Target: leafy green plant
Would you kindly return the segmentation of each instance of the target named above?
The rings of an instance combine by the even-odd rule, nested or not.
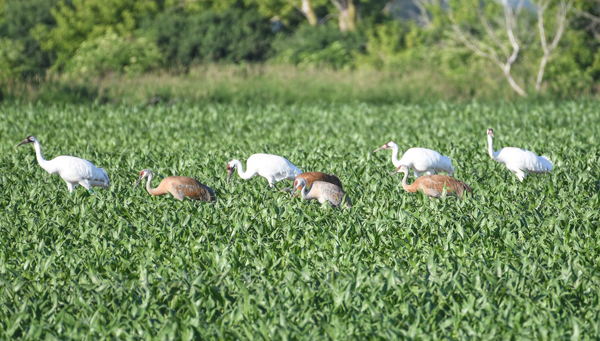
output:
[[[275,62],[287,63],[293,65],[312,66],[325,66],[337,68],[351,68],[354,63],[355,55],[364,49],[365,38],[361,33],[343,32],[332,28],[334,22],[327,25],[322,25],[315,27],[304,25],[300,26],[291,36],[286,34],[281,34],[274,44],[277,55],[274,59]]]
[[[144,22],[142,30],[154,39],[167,57],[168,61],[171,65],[181,65],[188,67],[195,62],[228,62],[232,63],[265,61],[271,54],[271,43],[274,37],[269,21],[258,14],[257,10],[253,8],[230,8],[222,11],[211,10],[198,13],[188,13],[181,11],[171,11],[162,13],[153,20]]]
[[[3,104],[0,108],[0,225],[0,336],[5,339],[87,338],[200,339],[402,339],[501,339],[594,339],[600,329],[600,269],[598,264],[600,191],[599,108],[596,102],[495,104],[439,102],[419,105],[320,103],[286,105],[251,101],[241,104],[184,104],[150,107],[85,105]],[[282,155],[304,170],[337,173],[354,202],[351,211],[294,199],[269,188],[264,178],[226,183],[226,162],[233,158],[243,160],[258,151]],[[393,169],[389,154],[371,152],[391,139],[403,150],[415,146],[432,148],[452,158],[457,177],[473,187],[475,198],[461,201],[450,198],[435,201],[402,191],[399,179],[387,176]],[[80,190],[71,199],[62,181],[39,168],[32,148],[15,150],[14,146],[29,134],[36,134],[47,158],[65,154],[83,157],[108,170],[113,186],[92,196]],[[215,206],[148,195],[143,188],[132,191],[140,169],[151,168],[158,174],[193,176],[214,189],[218,198]],[[486,154],[486,129],[492,127],[498,134],[495,147],[518,146],[549,156],[555,167],[553,174],[528,176],[523,183]],[[278,182],[277,189],[290,185]]]
[[[144,37],[130,38],[120,37],[116,33],[109,31],[104,35],[91,41],[84,42],[65,66],[65,75],[73,77],[81,77],[86,78],[104,75],[109,72],[124,73],[131,75],[137,74],[157,68],[162,64],[163,58],[158,48],[154,42]]]

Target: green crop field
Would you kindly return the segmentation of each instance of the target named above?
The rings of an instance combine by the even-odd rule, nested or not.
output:
[[[0,339],[260,339],[560,339],[596,339],[600,334],[600,166],[600,103],[568,102],[541,104],[450,104],[441,102],[421,105],[381,105],[326,103],[287,105],[260,103],[236,104],[181,104],[153,107],[83,105],[3,104],[0,111]],[[337,173],[352,199],[353,207],[336,209],[279,193],[292,182],[282,181],[272,190],[262,177],[244,181],[235,174],[226,186],[226,163],[234,157],[244,162],[252,153],[280,154],[305,171]],[[475,198],[430,200],[421,193],[405,193],[400,184],[401,176],[387,177],[393,170],[390,151],[372,152],[391,139],[403,150],[418,146],[434,149],[452,158],[456,176],[474,189]],[[79,186],[72,198],[60,176],[47,174],[37,163],[32,145],[14,147],[31,133],[39,139],[46,160],[63,154],[85,158],[108,171],[112,184],[109,189],[95,188],[95,197]],[[142,188],[132,189],[140,171],[146,167],[163,176],[180,175],[193,177],[215,189],[217,204],[175,200],[172,196],[152,197]],[[549,156],[555,165],[552,175],[529,175],[523,183],[487,154],[486,128],[495,128],[495,150],[511,145]]]

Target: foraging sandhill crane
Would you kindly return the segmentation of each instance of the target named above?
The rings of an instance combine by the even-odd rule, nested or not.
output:
[[[297,175],[301,174],[302,172],[288,160],[280,156],[268,154],[253,154],[248,159],[246,164],[247,168],[245,172],[243,171],[241,162],[235,159],[230,161],[227,165],[227,169],[228,173],[227,178],[227,185],[233,171],[237,168],[238,174],[241,178],[246,180],[250,179],[256,174],[267,179],[270,187],[274,187],[274,183],[285,179],[293,181]]]
[[[306,172],[298,175],[294,180],[294,186],[297,190],[301,190],[303,186],[296,187],[296,182],[301,178],[306,180],[308,186],[310,187],[314,181],[321,181],[331,183],[338,186],[343,189],[342,184],[340,180],[336,175],[319,172]],[[284,192],[289,190],[293,190],[290,188],[286,188],[281,191]],[[301,194],[300,193],[296,193],[291,196],[295,197]]]
[[[397,144],[392,141],[390,141],[374,151],[375,153],[383,149],[392,149],[392,163],[396,168],[401,165],[405,165],[413,170],[414,176],[419,177],[425,173],[429,175],[432,175],[437,172],[444,172],[451,176],[453,175],[454,170],[450,158],[442,155],[436,151],[424,148],[411,148],[406,151],[399,161],[397,157],[399,149]]]
[[[89,161],[79,158],[71,156],[59,156],[49,161],[44,159],[41,152],[41,147],[39,141],[31,135],[16,146],[18,147],[24,144],[33,143],[35,148],[36,156],[39,165],[50,174],[58,174],[67,184],[71,196],[73,196],[73,191],[79,184],[88,190],[90,194],[96,195],[90,187],[95,187],[108,188],[111,184],[108,176],[104,169],[97,167]]]
[[[550,172],[552,170],[553,166],[552,162],[545,156],[540,156],[530,151],[518,148],[510,147],[503,148],[496,152],[493,149],[493,129],[487,129],[488,143],[488,152],[492,159],[505,165],[507,169],[516,174],[521,183],[528,173],[535,173],[542,174]]]
[[[413,193],[416,192],[420,189],[428,196],[431,198],[441,198],[445,187],[446,187],[446,195],[451,196],[458,196],[461,200],[465,191],[469,191],[473,197],[473,191],[467,184],[452,177],[444,175],[428,175],[417,178],[412,185],[408,185],[407,181],[408,173],[408,167],[404,165],[400,165],[397,170],[390,174],[390,176],[400,172],[404,172],[404,176],[402,180],[402,185],[405,191]]]
[[[134,187],[134,191],[141,180],[147,177],[146,189],[150,195],[159,196],[166,194],[168,192],[172,194],[174,198],[183,201],[185,197],[195,200],[204,201],[216,201],[214,191],[209,187],[192,178],[180,176],[170,176],[163,179],[157,188],[151,188],[151,184],[153,177],[152,171],[148,169],[143,169],[140,173],[139,178]]]
[[[294,182],[294,191],[301,187],[302,189],[300,193],[303,199],[309,201],[315,199],[321,203],[328,202],[333,207],[339,207],[346,195],[346,206],[351,208],[351,201],[349,195],[348,197],[341,187],[328,182],[318,181],[313,181],[310,186],[307,185],[307,181],[302,177]]]

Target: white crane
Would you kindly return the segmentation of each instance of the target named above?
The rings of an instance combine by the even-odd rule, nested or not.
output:
[[[399,149],[397,144],[392,141],[390,141],[374,151],[374,153],[384,149],[392,149],[392,163],[397,169],[400,165],[404,165],[412,169],[415,176],[419,177],[425,173],[429,175],[432,175],[437,172],[444,172],[451,176],[453,175],[454,171],[450,158],[443,156],[436,151],[424,148],[411,148],[406,151],[400,160],[397,159]]]
[[[44,159],[41,152],[41,146],[37,139],[33,136],[29,136],[16,147],[29,143],[33,143],[36,153],[37,160],[40,166],[50,174],[58,174],[67,184],[72,197],[74,188],[80,185],[87,189],[91,194],[95,194],[91,187],[97,187],[108,188],[110,185],[110,181],[106,172],[101,168],[97,167],[89,161],[79,158],[71,156],[59,156],[49,161]]]
[[[488,152],[492,159],[505,165],[507,169],[516,174],[521,183],[528,173],[547,173],[551,171],[553,167],[552,162],[547,157],[538,155],[530,151],[518,148],[510,147],[503,148],[496,152],[493,149],[493,129],[487,129],[488,147]]]
[[[227,185],[233,171],[237,168],[238,173],[241,178],[246,180],[250,179],[257,174],[267,179],[270,187],[274,187],[274,183],[286,179],[292,181],[303,172],[295,166],[288,160],[280,156],[268,154],[253,154],[248,159],[246,164],[247,168],[245,172],[243,171],[241,162],[235,159],[230,161],[227,165],[227,169],[228,173],[227,178]]]

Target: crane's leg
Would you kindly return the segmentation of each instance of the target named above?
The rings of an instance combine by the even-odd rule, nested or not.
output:
[[[71,183],[67,182],[67,184],[70,194],[71,198],[73,196],[73,192],[74,188],[78,185],[75,184],[75,185]]]
[[[95,195],[95,193],[91,188],[91,183],[89,181],[85,180],[86,181],[80,181],[82,182],[78,183],[88,190],[90,194]]]
[[[508,168],[511,172],[515,173],[515,174],[522,183],[527,174],[520,169],[516,168],[514,169],[512,168]]]

